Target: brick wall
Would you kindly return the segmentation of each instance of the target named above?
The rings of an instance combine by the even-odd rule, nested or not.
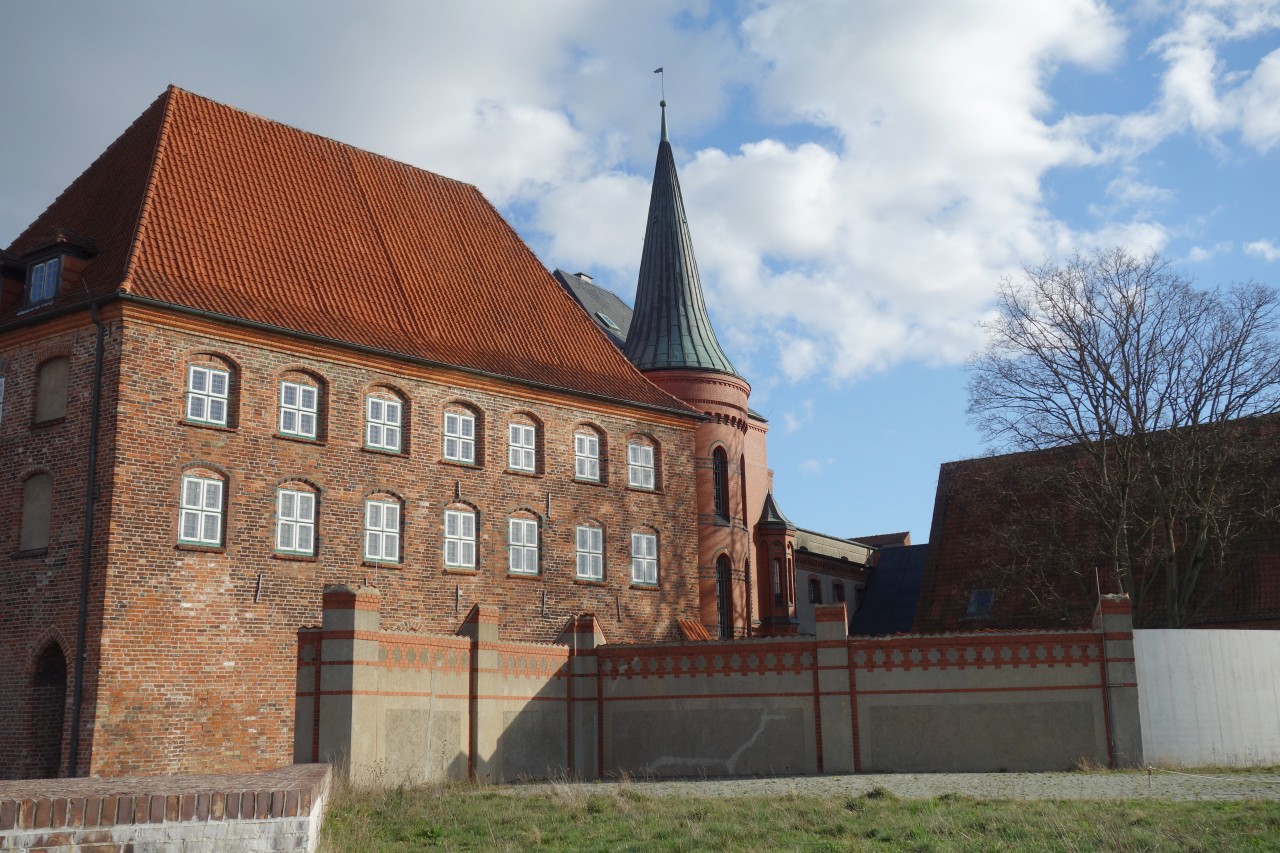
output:
[[[552,640],[570,614],[592,610],[614,635],[644,642],[674,637],[676,617],[696,617],[698,609],[692,451],[693,419],[379,359],[198,320],[172,327],[170,316],[131,311],[109,340],[111,378],[120,359],[119,399],[105,398],[103,478],[100,485],[88,670],[101,684],[87,693],[82,772],[113,774],[269,769],[290,760],[297,631],[320,622],[320,589],[328,583],[371,581],[383,589],[385,618],[423,630],[450,630],[475,602],[494,606],[521,640]],[[31,671],[40,636],[56,636],[69,652],[74,639],[83,507],[84,438],[93,344],[92,326],[80,326],[59,336],[10,345],[4,438],[8,495],[3,510],[17,518],[19,469],[48,465],[55,475],[53,541],[47,555],[6,560],[3,611],[23,615],[0,628],[5,654],[0,665],[0,775],[31,775],[25,746]],[[225,547],[201,550],[176,547],[181,476],[188,469],[214,473],[226,481]],[[235,367],[231,429],[196,426],[184,422],[186,364],[213,354]],[[286,558],[274,552],[276,488],[293,481],[318,494],[318,548],[314,558]],[[64,424],[29,429],[30,377],[43,351],[71,347],[72,399]],[[323,381],[326,402],[319,442],[294,441],[277,435],[279,381],[299,370]],[[403,560],[398,566],[365,564],[362,556],[363,502],[374,491],[403,500]],[[406,401],[406,454],[388,455],[363,449],[364,394],[374,386],[394,388]],[[442,462],[441,410],[457,401],[482,414],[481,468]],[[442,567],[443,509],[459,499],[477,511],[477,571],[449,573]],[[540,520],[540,574],[534,578],[507,575],[507,516],[519,510]],[[626,488],[626,438],[641,432],[661,445],[660,491],[650,493]],[[541,424],[538,473],[527,476],[506,471],[507,420],[517,414]],[[606,475],[600,484],[574,482],[572,432],[586,422],[607,437]],[[605,529],[605,577],[599,584],[575,580],[574,527],[588,519]],[[657,531],[661,558],[657,589],[630,584],[630,532]]]

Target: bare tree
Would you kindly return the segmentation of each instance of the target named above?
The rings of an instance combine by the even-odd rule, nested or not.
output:
[[[1194,619],[1234,570],[1230,548],[1272,513],[1277,424],[1257,417],[1280,410],[1280,301],[1274,289],[1254,283],[1200,290],[1156,254],[1137,257],[1117,249],[1026,270],[1023,279],[1001,283],[994,318],[984,325],[989,344],[970,363],[969,413],[995,448],[1016,451],[1063,447],[1076,449],[1056,482],[1056,512],[1078,513],[1102,546],[1092,549],[1133,599],[1136,613],[1148,623],[1182,627]]]

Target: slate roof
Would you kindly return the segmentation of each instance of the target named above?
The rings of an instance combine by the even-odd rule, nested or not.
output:
[[[859,635],[878,635],[906,633],[912,630],[924,572],[925,559],[929,545],[894,546],[878,552],[877,568],[870,574],[864,596],[851,621],[850,632]]]
[[[555,278],[603,333],[620,349],[624,346],[632,322],[632,309],[613,292],[597,285],[582,273],[569,273],[557,268],[552,274]],[[611,326],[603,318],[607,318],[615,325]]]
[[[171,86],[8,247],[19,257],[49,244],[56,228],[90,237],[99,247],[79,282],[34,315],[95,298],[118,296],[203,311],[429,362],[682,413],[693,411],[643,378],[587,321],[520,238],[475,187],[235,109]]]
[[[775,526],[795,530],[795,525],[781,512],[770,490],[766,495],[762,509],[761,515],[757,522],[757,526]]]
[[[625,354],[639,370],[694,369],[738,375],[716,338],[707,313],[670,142],[667,138],[665,104],[663,100],[661,137],[657,156],[631,330],[626,340]]]

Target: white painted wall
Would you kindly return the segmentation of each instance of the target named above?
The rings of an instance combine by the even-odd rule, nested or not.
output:
[[[1280,630],[1134,630],[1134,643],[1145,761],[1154,765],[1209,766],[1280,765]]]

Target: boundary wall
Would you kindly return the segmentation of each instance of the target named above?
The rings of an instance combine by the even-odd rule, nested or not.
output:
[[[554,645],[502,642],[497,609],[477,604],[454,637],[381,630],[377,589],[325,588],[323,626],[299,632],[295,761],[332,761],[348,771],[353,782],[392,784],[467,778],[490,782],[552,777],[663,776],[934,771],[1067,770],[1083,760],[1105,766],[1142,766],[1143,758],[1129,601],[1123,596],[1103,596],[1091,630],[849,638],[844,604],[817,607],[816,637],[646,644],[607,644],[593,615],[574,616]]]
[[[258,774],[48,779],[0,782],[0,851],[83,851],[87,853],[132,853],[138,851],[251,853],[257,851],[316,850],[332,774],[329,766],[292,766]]]
[[[1165,629],[1134,631],[1136,669],[1143,688],[1140,698],[1144,754],[1149,763],[1191,767],[1214,766],[1269,766],[1280,764],[1280,632],[1261,630]]]

